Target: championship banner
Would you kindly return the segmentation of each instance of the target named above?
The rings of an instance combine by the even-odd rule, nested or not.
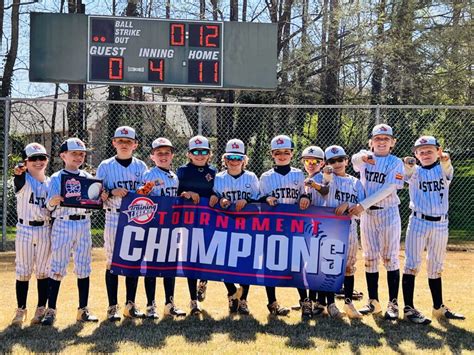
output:
[[[184,199],[176,197],[147,197],[130,193],[122,201],[112,263],[112,273],[129,276],[173,276],[267,286],[292,287],[334,292],[340,290],[344,278],[350,221],[349,216],[335,216],[332,208],[311,207],[303,212],[295,205],[278,205],[272,208],[266,204],[248,204],[241,212],[236,212],[233,205],[229,210],[208,207],[208,199],[202,198],[198,206]]]

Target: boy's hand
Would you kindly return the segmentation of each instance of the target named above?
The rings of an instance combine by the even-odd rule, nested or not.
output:
[[[438,157],[439,155],[440,162],[448,162],[450,159],[450,155],[447,153],[443,152],[442,148],[440,148],[438,152]]]
[[[210,207],[214,207],[218,202],[219,200],[217,196],[216,195],[212,195],[209,200],[209,205]]]
[[[103,190],[100,196],[101,200],[104,202],[108,199],[109,195],[109,192],[105,190]]]
[[[374,155],[369,154],[365,154],[367,155],[362,156],[362,160],[363,162],[371,165],[375,165],[375,160],[373,156]]]
[[[325,166],[323,169],[323,179],[326,184],[331,182],[333,178],[333,168],[330,166]]]
[[[230,200],[229,200],[226,198],[221,198],[219,202],[221,208],[225,209],[229,207],[231,204]]]
[[[345,214],[349,207],[348,203],[346,202],[340,205],[335,209],[335,213],[337,216],[341,216]]]
[[[349,209],[349,215],[354,216],[359,216],[364,210],[363,206],[359,204],[358,204],[350,208]]]
[[[304,210],[308,208],[310,204],[310,200],[306,197],[301,197],[303,198],[300,198],[299,204],[299,208],[302,210]]]
[[[235,207],[236,211],[241,211],[247,204],[248,203],[247,200],[243,199],[239,199],[241,200],[237,200],[235,204],[236,205]]]
[[[124,188],[118,188],[111,190],[111,192],[113,196],[122,197],[122,198],[126,196],[128,194],[128,190]]]
[[[200,199],[200,195],[194,192],[189,191],[185,191],[181,193],[181,197],[192,200],[194,204],[198,204]]]
[[[49,205],[52,207],[59,205],[64,199],[63,197],[59,195],[56,195],[52,197],[49,202]]]
[[[321,185],[314,181],[313,179],[308,178],[304,180],[304,185],[308,187],[315,188],[313,189],[319,190],[321,189]]]
[[[26,166],[22,163],[18,163],[14,168],[14,175],[21,175],[26,172]]]
[[[277,198],[272,196],[270,196],[266,198],[266,202],[271,206],[276,206],[278,203]]]
[[[414,157],[410,157],[408,156],[403,159],[404,164],[405,164],[411,167],[415,166],[416,163],[416,159]]]

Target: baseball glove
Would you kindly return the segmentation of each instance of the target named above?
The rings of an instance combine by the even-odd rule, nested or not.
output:
[[[155,185],[156,184],[152,181],[148,181],[150,182],[144,183],[146,184],[138,189],[137,189],[136,193],[142,195],[148,195],[150,194],[152,190]]]

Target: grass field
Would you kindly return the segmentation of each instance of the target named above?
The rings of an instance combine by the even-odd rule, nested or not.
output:
[[[392,323],[376,317],[366,316],[361,322],[339,321],[326,318],[319,318],[306,323],[301,322],[299,312],[293,310],[289,317],[274,319],[268,317],[264,287],[250,287],[249,302],[252,316],[228,316],[225,287],[219,282],[209,282],[207,299],[202,305],[206,312],[201,318],[189,317],[178,320],[161,319],[157,321],[131,321],[114,324],[104,321],[107,302],[104,280],[104,258],[102,249],[95,249],[93,271],[91,279],[90,309],[102,319],[98,324],[76,324],[75,319],[77,303],[76,277],[70,273],[62,283],[58,303],[58,318],[54,328],[27,325],[22,329],[14,328],[9,325],[16,305],[15,294],[14,253],[0,253],[0,275],[2,282],[0,322],[0,353],[47,352],[81,353],[90,352],[125,352],[200,353],[281,353],[317,351],[327,353],[411,354],[416,353],[442,354],[449,353],[474,353],[474,311],[472,297],[474,291],[472,267],[474,260],[474,253],[462,252],[448,252],[443,278],[444,300],[446,304],[467,317],[466,321],[439,322],[435,320],[428,326],[416,326],[401,320]],[[424,269],[416,280],[415,305],[428,316],[431,312],[431,299]],[[187,310],[188,294],[186,281],[180,277],[177,281],[176,304]],[[277,293],[280,302],[287,306],[297,303],[297,290],[278,288]],[[36,299],[36,282],[31,282],[28,303],[29,319],[34,311]],[[363,263],[359,260],[355,287],[365,293],[365,282],[363,274]],[[380,293],[382,303],[386,304],[387,296],[385,272],[381,272]],[[144,286],[140,281],[137,301],[138,305],[145,305]],[[157,302],[162,305],[163,295],[162,282],[158,280]],[[123,279],[120,283],[120,301],[124,302],[124,284]],[[337,303],[342,309],[342,300]],[[356,302],[359,307],[363,302]]]

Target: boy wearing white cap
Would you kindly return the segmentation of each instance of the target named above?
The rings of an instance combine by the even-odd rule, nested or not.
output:
[[[225,152],[222,157],[222,160],[225,170],[216,175],[214,185],[214,191],[219,199],[219,204],[221,208],[228,208],[231,204],[235,204],[236,211],[242,210],[248,203],[258,201],[259,197],[259,184],[257,176],[252,172],[244,170],[248,162],[248,158],[245,152],[245,145],[240,139],[232,139],[226,143]],[[249,285],[242,285],[239,291],[233,283],[225,283],[228,293],[229,309],[230,313],[237,313],[248,315],[249,311],[247,303],[247,298],[249,290]]]
[[[414,295],[415,279],[420,267],[422,254],[425,248],[427,249],[427,266],[428,280],[433,302],[432,316],[436,318],[453,319],[466,319],[463,315],[455,313],[443,304],[441,278],[449,233],[448,227],[449,189],[453,176],[453,168],[449,155],[443,151],[435,136],[422,136],[415,142],[413,151],[421,166],[417,165],[414,158],[408,157],[404,158],[405,168],[405,178],[409,185],[410,206],[412,213],[409,219],[405,244],[406,263],[402,280],[402,286],[405,306],[404,311],[404,318],[416,324],[428,324],[432,321],[415,309],[413,299]]]
[[[117,153],[114,157],[109,158],[101,162],[97,170],[97,178],[102,179],[105,191],[107,191],[107,198],[104,202],[105,216],[104,241],[104,246],[106,253],[106,270],[105,277],[109,306],[107,312],[107,317],[109,321],[118,321],[121,319],[118,312],[118,275],[111,273],[111,266],[115,241],[115,237],[117,229],[122,199],[130,192],[134,192],[142,183],[143,175],[147,169],[146,164],[141,160],[132,156],[138,145],[138,138],[134,129],[128,126],[121,126],[116,129],[114,136],[112,140],[112,144]],[[128,276],[125,278],[126,286],[126,304],[123,314],[125,318],[143,318],[144,315],[135,304],[138,277],[132,277]],[[149,312],[149,318],[157,318],[156,311],[150,307]],[[147,281],[145,277],[145,288],[147,288]]]
[[[27,296],[31,275],[35,272],[37,283],[38,301],[35,315],[31,320],[31,324],[39,324],[45,313],[48,288],[48,276],[51,254],[50,215],[45,204],[47,196],[48,186],[50,179],[45,174],[45,170],[48,164],[49,158],[44,147],[38,143],[29,143],[22,153],[23,162],[14,168],[14,181],[15,195],[17,202],[17,211],[18,221],[16,228],[15,248],[16,254],[15,264],[16,268],[16,288],[17,308],[11,325],[21,326],[27,317]]]
[[[389,301],[384,317],[389,320],[397,320],[399,315],[398,304],[398,295],[400,279],[399,267],[399,261],[401,226],[400,216],[398,206],[401,203],[396,191],[403,188],[403,161],[390,153],[396,142],[393,136],[393,129],[384,123],[374,126],[369,144],[371,151],[363,150],[353,156],[352,161],[355,171],[360,172],[360,179],[365,190],[366,198],[349,208],[349,214],[354,215],[361,215],[361,239],[366,271],[366,278],[369,296],[368,304],[359,311],[363,314],[378,314],[382,312],[378,295],[378,284],[379,274],[378,269],[379,259],[381,258],[386,269],[389,295]]]
[[[62,278],[66,275],[67,268],[72,252],[74,261],[74,270],[77,276],[77,282],[79,294],[79,306],[76,321],[97,322],[98,318],[90,313],[87,306],[88,302],[91,266],[91,252],[92,246],[91,233],[90,210],[61,206],[60,203],[65,199],[61,196],[62,176],[75,177],[73,176],[92,178],[93,176],[80,168],[85,161],[87,150],[84,142],[77,138],[68,138],[61,146],[59,152],[61,158],[64,162],[64,168],[52,175],[46,202],[46,206],[54,220],[51,233],[52,256],[49,277],[48,308],[41,322],[44,325],[53,325],[56,318],[56,303]]]

